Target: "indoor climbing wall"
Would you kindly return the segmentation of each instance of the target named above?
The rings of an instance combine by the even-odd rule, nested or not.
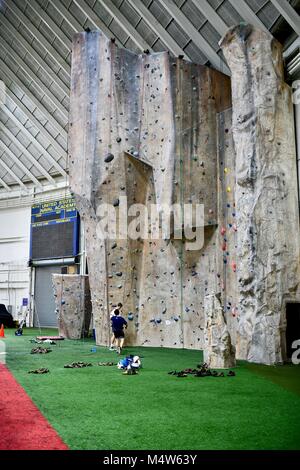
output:
[[[220,235],[220,217],[231,235],[234,216],[220,212],[218,175],[219,171],[218,114],[231,107],[230,82],[228,77],[212,69],[173,58],[167,53],[137,55],[119,48],[99,31],[75,34],[73,45],[69,140],[70,184],[75,195],[77,207],[84,222],[87,246],[88,264],[97,344],[109,344],[109,313],[114,303],[122,302],[124,315],[128,319],[127,344],[174,347],[203,348],[205,319],[204,310],[204,297],[224,289],[223,258],[233,267],[234,255],[227,250],[223,253],[221,243],[226,234]],[[149,210],[154,203],[160,210],[166,205],[196,203],[204,204],[204,244],[197,249],[188,251],[186,238],[176,239],[176,234],[172,233],[165,237],[147,239],[136,227],[136,237],[115,236],[103,241],[99,235],[100,206],[104,203],[110,203],[116,208],[118,221],[124,211],[123,196],[127,197],[128,208],[134,203],[142,204]],[[225,300],[231,307],[230,316],[236,304],[224,295]],[[231,215],[235,210],[231,199],[232,195],[228,193]],[[129,212],[128,223],[135,222]]]
[[[223,307],[223,311],[233,344],[236,344],[236,336],[237,326],[239,319],[239,312],[237,298],[237,268],[238,264],[237,255],[237,234],[238,226],[236,206],[235,191],[236,178],[235,177],[235,156],[232,133],[232,109],[229,108],[218,115],[218,211],[219,215],[218,234],[218,242],[216,254],[218,266],[217,281],[217,288],[216,293],[221,293],[220,299]]]
[[[236,157],[236,177],[235,194],[238,223],[236,237],[237,290],[238,311],[236,341],[237,357],[251,361],[272,364],[283,361],[285,349],[286,301],[299,301],[299,217],[297,187],[297,177],[292,97],[290,89],[284,82],[281,46],[270,35],[251,26],[243,24],[230,29],[220,43],[232,73],[232,101],[233,109],[232,126]]]
[[[88,276],[84,275],[58,274],[52,274],[52,281],[56,306],[56,312],[58,319],[58,323],[59,335],[69,339],[79,339],[88,333],[90,325],[92,309]]]

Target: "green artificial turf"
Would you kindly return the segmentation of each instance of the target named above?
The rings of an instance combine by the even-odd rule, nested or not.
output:
[[[23,337],[15,337],[12,331],[6,330],[7,364],[19,382],[71,449],[103,449],[107,450],[128,449],[180,450],[223,449],[300,449],[299,425],[300,421],[300,396],[288,389],[287,382],[299,384],[299,366],[278,366],[276,382],[266,374],[262,375],[255,366],[254,370],[242,361],[235,369],[236,377],[177,378],[166,373],[171,370],[178,370],[189,367],[195,368],[202,359],[201,351],[138,347],[125,349],[124,354],[134,353],[142,356],[143,368],[137,376],[125,376],[115,367],[98,367],[97,362],[118,360],[118,355],[99,346],[96,353],[91,352],[94,340],[62,341],[51,347],[53,351],[46,355],[30,355],[30,349],[35,346],[28,341],[39,332],[33,329],[24,329]],[[65,369],[63,365],[75,361],[93,362],[93,367],[81,369]],[[29,370],[46,366],[51,373],[43,375],[28,374]],[[43,334],[56,334],[55,330],[43,330]]]

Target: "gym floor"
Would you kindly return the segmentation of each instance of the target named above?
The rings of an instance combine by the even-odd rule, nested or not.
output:
[[[262,366],[239,361],[235,369],[236,377],[215,377],[198,378],[193,376],[179,378],[168,374],[169,371],[196,367],[203,359],[201,351],[136,347],[125,348],[122,355],[136,354],[141,356],[143,367],[138,375],[126,376],[115,366],[99,366],[98,362],[113,361],[117,363],[119,356],[103,347],[96,347],[96,352],[91,352],[95,345],[92,339],[73,341],[64,339],[51,347],[52,353],[30,355],[31,348],[38,346],[29,342],[41,331],[25,328],[22,337],[14,337],[14,330],[5,330],[5,340],[7,353],[6,364],[17,380],[70,449],[110,450],[137,449],[169,450],[236,449],[300,449],[299,423],[300,419],[300,365]],[[75,361],[91,362],[94,366],[80,369],[66,369],[64,365]],[[28,374],[28,370],[46,367],[51,371],[47,374]],[[42,335],[56,335],[57,330],[43,329]]]

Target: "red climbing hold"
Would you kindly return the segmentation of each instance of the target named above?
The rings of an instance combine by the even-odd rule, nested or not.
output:
[[[221,235],[224,235],[226,233],[226,229],[227,228],[223,227],[221,229]]]
[[[231,265],[233,271],[236,272],[236,270],[237,266],[235,262],[232,262]]]

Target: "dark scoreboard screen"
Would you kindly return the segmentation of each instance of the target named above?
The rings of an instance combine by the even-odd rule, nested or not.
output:
[[[75,206],[75,202],[73,198],[68,198],[60,200],[52,201],[33,205],[31,211],[31,232],[30,255],[30,260],[51,259],[56,258],[73,257],[78,254],[79,244],[79,217]]]

